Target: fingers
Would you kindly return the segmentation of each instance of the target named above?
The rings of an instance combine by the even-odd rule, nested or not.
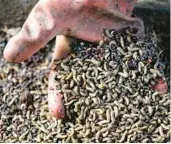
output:
[[[53,64],[54,60],[59,59],[61,59],[65,57],[71,52],[71,48],[70,45],[73,41],[73,39],[67,37],[62,35],[56,37],[56,44],[52,60],[51,68],[49,76],[48,93],[48,103],[50,114],[58,119],[64,118],[65,115],[64,110],[63,95],[61,93],[57,92],[56,87],[55,77],[57,74],[57,70],[55,69],[55,65]]]
[[[63,99],[63,95],[61,93],[57,92],[56,88],[55,77],[57,73],[56,71],[52,70],[50,70],[49,80],[48,89],[48,105],[50,114],[54,117],[58,119],[60,119],[64,118],[65,114]]]
[[[56,59],[60,59],[64,58],[71,52],[71,48],[70,45],[74,40],[73,38],[69,38],[69,37],[62,35],[58,35],[60,36],[56,36],[56,45],[54,51],[53,57],[52,60],[53,61]]]
[[[25,60],[31,56],[36,52],[42,47],[56,35],[55,28],[55,24],[54,20],[51,15],[48,9],[46,9],[46,7],[43,1],[39,1],[33,9],[28,17],[21,30],[17,35],[10,39],[4,51],[4,58],[11,62],[20,62]]]

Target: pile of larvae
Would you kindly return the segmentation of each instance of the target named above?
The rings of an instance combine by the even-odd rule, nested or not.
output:
[[[149,143],[154,142],[165,142],[169,139],[170,133],[170,102],[169,93],[163,94],[152,89],[152,87],[159,79],[165,81],[164,71],[164,67],[161,61],[162,53],[163,51],[157,47],[157,39],[155,33],[148,34],[143,40],[136,38],[136,30],[127,27],[121,30],[104,30],[103,37],[98,46],[84,43],[85,42],[76,43],[71,54],[63,60],[59,60],[55,62],[57,70],[57,74],[55,78],[57,90],[64,96],[65,110],[66,115],[64,119],[58,121],[58,125],[57,129],[58,133],[56,136],[59,142],[81,142],[88,143],[93,142],[100,143],[98,142],[108,143],[115,142],[119,143],[124,142],[145,142]]]

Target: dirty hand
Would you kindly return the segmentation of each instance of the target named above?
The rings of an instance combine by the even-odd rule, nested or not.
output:
[[[143,23],[139,18],[135,18],[131,17],[131,13],[136,0],[129,0],[131,1],[123,0],[63,0],[40,0],[35,6],[28,17],[21,30],[17,35],[10,39],[5,49],[4,54],[5,59],[11,62],[20,62],[25,60],[31,56],[56,36],[56,44],[52,60],[52,68],[50,72],[49,80],[48,97],[48,103],[50,112],[54,117],[59,118],[64,118],[64,108],[62,96],[61,94],[56,93],[55,89],[54,76],[56,72],[53,69],[53,60],[58,59],[65,57],[69,54],[70,50],[70,45],[75,37],[87,41],[97,43],[102,39],[101,34],[102,30],[106,28],[111,29],[119,29],[125,27],[133,27],[138,29],[137,36],[141,37],[144,33]]]

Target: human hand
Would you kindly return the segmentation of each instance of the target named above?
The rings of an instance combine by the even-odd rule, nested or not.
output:
[[[17,35],[10,39],[5,49],[4,54],[5,59],[11,62],[20,62],[26,60],[56,36],[56,44],[52,60],[50,75],[49,74],[48,103],[50,112],[54,117],[59,118],[64,118],[64,109],[63,102],[61,94],[56,93],[55,88],[55,84],[53,80],[56,72],[53,69],[53,61],[56,59],[60,59],[65,57],[69,54],[70,50],[70,45],[75,37],[76,38],[95,43],[98,43],[102,38],[101,34],[104,28],[111,29],[119,29],[125,27],[133,27],[138,29],[137,36],[142,38],[144,35],[144,29],[142,21],[138,18],[131,17],[131,13],[136,0],[133,1],[121,0],[70,0],[60,1],[62,0],[40,0],[35,6],[28,17],[21,30]]]

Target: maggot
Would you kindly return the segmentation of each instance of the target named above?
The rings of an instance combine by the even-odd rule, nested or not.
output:
[[[61,66],[65,71],[69,71],[70,69],[70,67],[64,64],[63,60],[61,63]]]
[[[92,99],[94,103],[95,104],[96,104],[100,103],[98,98],[94,97]]]
[[[140,57],[142,57],[143,53],[141,49],[140,48],[139,53]]]
[[[152,138],[152,141],[156,143],[159,143],[160,142],[162,137],[160,136],[155,137],[157,138]]]
[[[55,136],[58,138],[63,139],[64,139],[68,136],[63,134],[64,135],[60,134],[59,134]]]
[[[109,55],[110,57],[110,52],[109,52],[104,56],[105,60],[108,60]]]
[[[125,78],[128,78],[129,74],[125,71],[123,72],[118,72],[119,75]]]
[[[98,69],[95,67],[93,67],[93,69],[95,73],[95,78],[99,77],[98,76]]]
[[[103,128],[100,130],[102,134],[103,133],[107,131],[111,130],[112,126],[110,123],[107,127]]]
[[[153,109],[152,106],[148,106],[147,105],[149,114],[151,117],[153,113]]]
[[[146,143],[150,140],[147,138],[144,139],[140,142],[145,143]]]
[[[128,85],[129,86],[120,85],[124,88],[129,90],[128,91],[132,94],[133,93],[133,89]]]
[[[101,61],[99,61],[94,58],[93,59],[92,57],[91,62],[97,66],[100,66],[101,65]]]
[[[156,96],[160,95],[160,92],[155,92],[152,94],[152,98],[154,102],[156,100]]]
[[[76,94],[78,97],[80,95],[80,91],[78,86],[75,86],[73,90],[74,94]],[[71,89],[71,91],[72,91],[72,90]]]
[[[121,139],[117,141],[120,143],[122,143],[125,139],[127,133],[127,129],[122,135]]]
[[[162,77],[163,76],[158,70],[150,69],[150,72],[153,73],[153,77],[155,78],[157,76]]]
[[[121,35],[120,40],[121,45],[124,49],[125,45],[124,47],[124,41],[122,36]]]
[[[109,46],[111,49],[113,44],[114,45],[116,46],[117,45],[115,40],[113,40],[109,42]]]
[[[144,68],[144,64],[141,62],[139,62],[138,65],[138,71],[141,72],[142,72],[142,68]]]
[[[86,76],[84,72],[82,75],[83,83],[83,87],[85,87],[86,83]]]
[[[86,90],[91,91],[89,92],[94,92],[96,90],[92,88],[87,85],[86,86]]]
[[[122,84],[123,80],[123,77],[121,75],[119,78],[118,84]]]
[[[93,97],[97,96],[98,92],[98,90],[97,90],[93,93],[89,93],[90,98],[91,97]]]
[[[113,89],[114,87],[116,84],[116,83],[117,82],[113,81],[109,83],[108,86],[111,90],[112,87]]]
[[[97,70],[101,72],[103,72],[103,69],[101,67],[97,67]]]
[[[120,94],[121,92],[121,90],[115,87],[114,90],[116,92]]]
[[[141,114],[147,119],[148,119],[148,117],[145,111],[144,112],[145,107],[144,107],[140,109]]]
[[[91,132],[90,128],[89,130],[88,128],[84,134],[84,137],[87,137]]]
[[[104,32],[105,36],[109,37],[107,38],[112,38],[113,36],[109,31],[108,29],[104,29]]]
[[[64,60],[63,58],[63,63],[66,63],[70,61],[71,59],[71,55],[68,55]]]
[[[128,124],[129,122],[131,126],[134,122],[134,120],[132,118],[128,118],[127,120]]]
[[[132,52],[140,50],[140,48],[136,47],[129,47],[128,45],[128,51],[131,51]]]
[[[138,53],[136,52],[133,53],[133,58],[136,60],[138,57]]]
[[[132,70],[131,73],[132,71],[132,79],[135,79],[136,78],[136,74],[135,71]]]
[[[79,126],[74,126],[76,127],[75,130],[76,131],[81,131],[83,128],[83,126],[79,124]]]
[[[131,42],[131,38],[128,34],[127,39],[128,40],[126,41]]]
[[[100,131],[99,130],[96,134],[96,140],[98,140],[102,132]]]
[[[77,84],[76,72],[76,70],[72,69],[71,70],[73,74],[73,79]]]
[[[114,106],[114,108],[115,118],[117,118],[119,114],[119,110],[117,106]]]
[[[166,106],[170,105],[171,101],[169,98],[167,101],[162,104],[165,106]]]
[[[147,66],[144,66],[144,71],[143,75],[146,75],[147,73]]]
[[[75,83],[74,84],[74,80],[71,80],[70,83],[69,87],[70,87],[71,90],[73,88]]]
[[[126,118],[131,118],[131,115],[127,114],[125,114],[124,113],[123,118],[128,119]]]
[[[17,97],[18,96],[14,96],[9,102],[8,105],[10,108],[11,104],[12,106],[15,101]]]
[[[166,103],[167,97],[164,95],[162,99],[162,100],[159,101],[159,104],[163,104],[165,101]]]
[[[81,66],[83,66],[84,65],[82,61],[79,59],[78,58],[77,63]]]
[[[19,138],[20,141],[22,141],[25,136],[29,133],[29,129],[25,131]]]
[[[70,102],[63,104],[66,105],[70,105],[76,101],[76,99],[71,100]]]
[[[113,72],[114,75],[118,74],[119,68],[120,67],[116,68]]]
[[[107,62],[104,62],[104,66],[103,64],[104,68],[105,69],[103,70],[108,71],[108,67]]]
[[[56,60],[58,59],[54,60],[53,64],[58,65],[60,64],[62,60]]]
[[[91,102],[91,98],[89,97],[88,96],[85,100],[85,104],[87,105],[86,109],[85,107],[84,115],[89,108],[88,105],[89,106]]]
[[[69,85],[68,84],[64,84],[62,87],[62,89],[68,89],[69,87]]]
[[[88,96],[88,92],[86,91],[80,90],[80,95],[84,97],[87,97]]]
[[[165,136],[163,130],[162,126],[161,126],[157,129],[159,129],[159,132],[162,137],[164,137]]]
[[[134,142],[136,139],[136,135],[135,134],[130,138],[131,142]]]
[[[82,78],[82,76],[81,75],[77,75],[77,81],[80,82],[81,82]]]
[[[62,89],[63,92],[67,94],[72,94],[73,91],[69,89]]]
[[[88,83],[95,91],[96,88],[93,82],[88,79],[87,81],[87,85]]]
[[[112,94],[108,93],[107,94],[107,100],[108,102],[112,100]]]
[[[97,80],[99,80],[105,78],[105,75],[99,75],[97,78]]]
[[[96,124],[103,126],[108,124],[109,123],[108,120],[104,120],[99,122]]]
[[[87,79],[93,79],[95,77],[90,76],[90,71],[87,71],[86,74],[85,74]]]
[[[108,108],[106,112],[106,116],[108,123],[109,123],[111,119],[110,114],[110,110]]]
[[[13,131],[12,133],[15,138],[17,138],[19,136]]]
[[[114,77],[110,77],[112,78],[108,78],[105,82],[104,80],[104,83],[107,84],[113,81],[114,79]]]
[[[123,55],[127,55],[127,54],[121,47],[117,47],[117,51],[118,51]]]
[[[161,126],[163,129],[168,130],[169,130],[171,126],[169,125],[170,126],[166,126],[166,125],[162,123]]]
[[[88,64],[84,64],[82,68],[83,71],[87,71],[88,68]]]
[[[137,128],[141,131],[144,131],[148,129],[148,126],[144,126],[143,127],[139,127]]]
[[[129,108],[133,111],[135,112],[139,112],[140,111],[136,108],[134,106],[131,102],[128,107]]]
[[[101,140],[104,142],[111,143],[112,141],[112,139],[108,137],[105,137]]]

